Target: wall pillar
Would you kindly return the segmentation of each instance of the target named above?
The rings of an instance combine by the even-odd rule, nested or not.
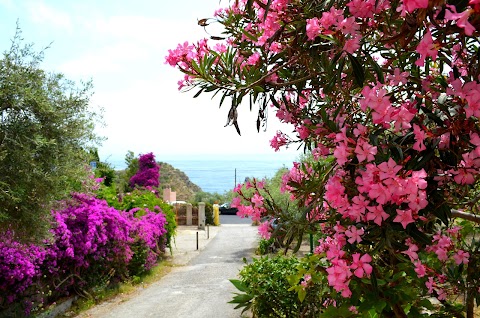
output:
[[[188,203],[186,206],[186,225],[192,225],[192,204]]]
[[[205,228],[205,203],[203,202],[199,202],[198,205],[198,229],[204,230]]]

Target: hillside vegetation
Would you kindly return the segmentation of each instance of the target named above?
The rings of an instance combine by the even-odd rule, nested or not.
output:
[[[160,187],[165,188],[170,187],[176,194],[177,200],[190,201],[194,198],[196,193],[203,191],[199,186],[193,183],[184,172],[178,169],[167,163],[163,162],[159,162],[160,166]]]

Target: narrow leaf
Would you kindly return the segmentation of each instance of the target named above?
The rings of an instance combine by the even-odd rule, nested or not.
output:
[[[235,279],[230,279],[230,281],[238,290],[242,292],[246,292],[247,290],[246,286],[245,285],[242,281]]]
[[[358,86],[359,87],[363,87],[363,85],[365,78],[365,72],[363,66],[359,63],[358,59],[351,54],[347,53],[349,58],[352,65],[353,71],[355,77],[355,81]]]

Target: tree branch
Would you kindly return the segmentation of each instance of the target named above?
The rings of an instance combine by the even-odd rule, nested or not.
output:
[[[480,216],[471,213],[467,213],[459,210],[451,209],[452,217],[465,219],[466,220],[476,223],[480,224]]]

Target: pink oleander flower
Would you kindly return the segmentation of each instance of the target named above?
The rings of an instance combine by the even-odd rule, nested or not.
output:
[[[260,235],[262,238],[267,240],[270,239],[272,233],[271,232],[271,225],[270,227],[271,222],[270,221],[266,221],[262,223],[258,226],[258,231]]]
[[[372,221],[375,223],[379,226],[381,226],[382,222],[388,218],[390,216],[383,209],[383,205],[379,205],[375,206],[368,206],[367,208],[369,212],[366,215],[367,222],[368,221]]]
[[[417,245],[410,242],[408,245],[409,246],[407,250],[405,251],[400,252],[409,256],[409,257],[412,262],[416,260],[418,260],[418,256],[417,252],[419,249]]]
[[[301,285],[304,289],[308,287],[308,283],[311,279],[311,275],[309,274],[305,274],[301,283]]]
[[[279,131],[278,130],[275,136],[274,136],[270,142],[271,147],[277,151],[283,146],[287,144],[288,142],[286,135]]]
[[[355,243],[355,242],[359,243],[362,241],[362,237],[360,237],[364,234],[364,230],[363,228],[357,229],[358,228],[354,226],[350,226],[345,232],[345,235],[350,238],[347,241],[351,244]]]
[[[379,174],[380,180],[384,180],[390,178],[394,178],[396,177],[398,172],[402,169],[402,166],[397,164],[392,158],[389,158],[389,160],[378,165],[378,168],[380,172]]]
[[[426,138],[426,134],[424,130],[419,126],[415,124],[413,126],[413,130],[415,137],[416,141],[412,147],[414,150],[421,151],[425,150],[426,148],[424,141]]]
[[[337,160],[337,163],[341,166],[343,166],[345,163],[349,161],[348,157],[350,156],[352,148],[348,147],[345,143],[339,143],[335,149],[333,154]]]
[[[317,18],[312,18],[314,19],[309,19],[307,20],[306,29],[307,38],[310,40],[314,40],[320,33],[321,28],[319,23],[319,19]]]
[[[420,54],[420,58],[414,63],[418,66],[424,66],[426,57],[431,57],[433,61],[435,61],[437,57],[438,53],[438,45],[433,42],[432,34],[431,33],[429,29],[428,28],[425,34],[417,47],[416,51]]]
[[[401,223],[405,230],[408,224],[416,222],[415,221],[415,220],[412,213],[412,210],[410,209],[405,210],[397,209],[397,215],[394,219],[393,221],[396,222]]]
[[[255,53],[248,57],[247,62],[248,65],[256,65],[260,60],[260,54],[259,52],[255,52]]]
[[[387,78],[390,82],[390,84],[395,86],[401,84],[406,84],[410,75],[409,71],[401,72],[401,69],[397,68],[396,67],[392,75],[388,75]]]
[[[475,30],[475,27],[468,22],[468,20],[473,10],[467,9],[461,13],[457,13],[456,8],[455,6],[451,5],[446,5],[447,9],[446,11],[445,9],[445,19],[451,21],[456,21],[457,26],[464,29],[465,34],[469,36],[471,36]]]
[[[377,155],[377,148],[378,147],[370,145],[364,138],[358,140],[355,150],[355,152],[357,156],[359,162],[363,162],[365,160],[369,161],[373,161],[375,158],[376,153]]]
[[[255,207],[259,207],[263,206],[264,200],[264,199],[260,194],[256,193],[255,193],[252,198],[251,201],[255,206]]]
[[[435,284],[433,278],[434,277],[429,277],[427,282],[425,284],[427,288],[429,293],[432,294],[433,294]]]
[[[350,279],[352,275],[350,268],[346,263],[345,260],[338,260],[335,264],[328,268],[326,270],[328,274],[327,278],[329,285],[333,287],[336,291],[341,293],[344,298],[347,298],[351,296],[351,292],[348,286]]]
[[[420,261],[419,260],[414,262],[415,267],[414,271],[416,272],[418,277],[421,278],[425,276],[427,272],[426,269],[425,265]]]
[[[231,206],[231,207],[238,208],[241,204],[241,198],[239,197],[235,197],[232,199]]]
[[[352,54],[357,51],[360,47],[360,36],[354,36],[356,37],[346,40],[343,50],[351,54]]]
[[[252,206],[248,206],[240,205],[239,207],[238,205],[238,210],[237,215],[242,218],[245,218],[253,215],[254,211],[252,210],[254,210]]]
[[[475,171],[471,169],[459,168],[458,170],[454,170],[452,169],[448,171],[453,175],[454,175],[454,181],[458,184],[464,185],[468,184],[472,184],[475,183],[475,178],[472,172]]]
[[[327,30],[331,28],[331,27],[339,24],[344,18],[343,14],[343,10],[336,9],[336,8],[332,6],[329,12],[324,12],[322,13],[322,17],[320,19],[320,23],[323,28]]]
[[[401,106],[392,112],[392,119],[394,122],[395,131],[399,132],[401,131],[405,131],[411,128],[411,122],[414,117],[415,117],[416,112],[414,109],[413,111],[409,109],[403,105],[401,105]]]
[[[404,0],[403,3],[405,10],[410,13],[417,9],[424,9],[428,7],[428,0]]]
[[[237,184],[233,190],[233,192],[238,193],[240,193],[242,189],[242,184]]]
[[[464,264],[468,264],[470,255],[469,253],[462,250],[458,250],[453,256],[454,259],[456,264],[459,265],[463,263]]]
[[[442,248],[437,248],[435,251],[435,253],[440,261],[447,261],[448,259],[448,251],[446,249]]]
[[[349,12],[355,17],[360,18],[373,18],[373,14],[375,10],[375,1],[370,0],[366,1],[362,0],[353,0],[346,4],[349,8]]]
[[[373,269],[371,265],[369,264],[372,260],[371,256],[368,254],[361,255],[360,253],[356,253],[352,255],[352,265],[349,267],[354,271],[354,275],[359,278],[362,278],[366,276],[369,277],[372,272]]]

